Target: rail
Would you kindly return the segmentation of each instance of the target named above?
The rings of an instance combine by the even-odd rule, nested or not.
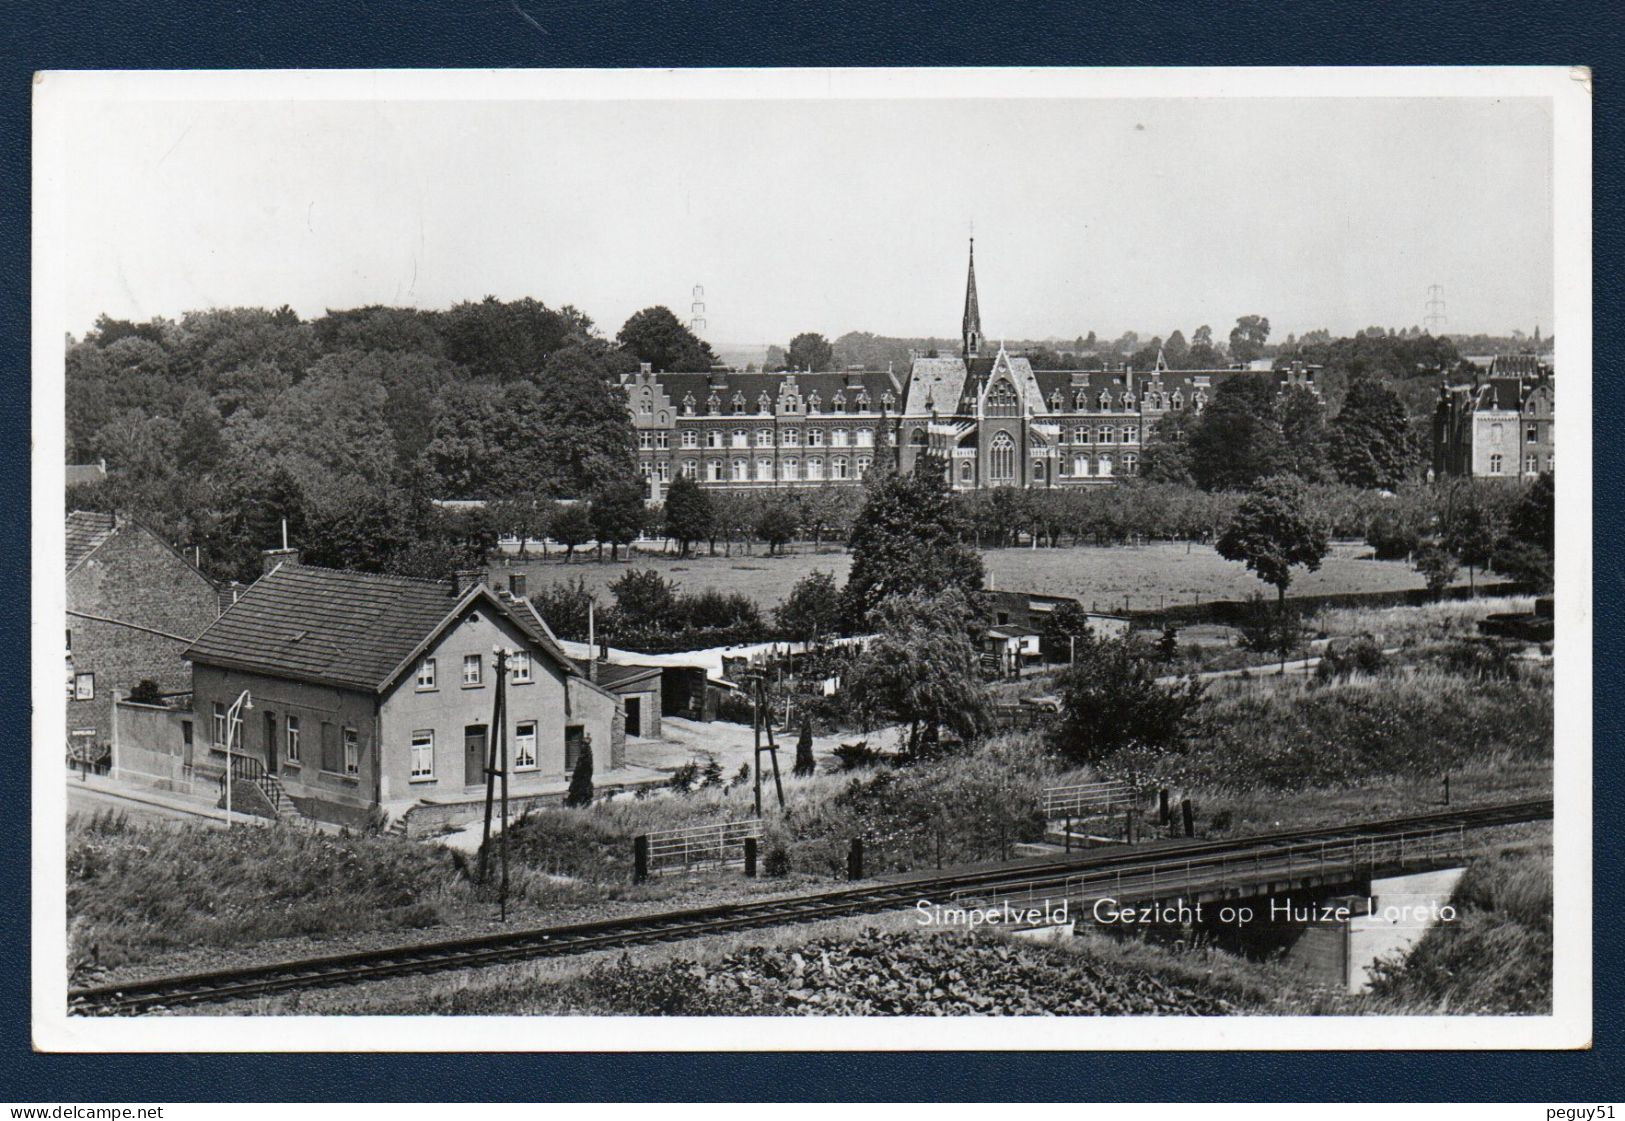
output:
[[[1047,822],[1068,818],[1085,819],[1090,817],[1107,816],[1120,809],[1132,806],[1136,801],[1132,787],[1127,782],[1117,780],[1043,788],[1042,796],[1043,815]]]
[[[745,841],[762,837],[762,821],[758,817],[706,825],[657,831],[646,834],[648,874],[657,874],[680,869],[685,871],[702,866],[726,865],[745,862]]]
[[[1222,887],[1253,883],[1270,862],[1307,873],[1310,856],[1329,871],[1339,863],[1374,868],[1438,858],[1450,842],[1461,848],[1465,831],[1552,819],[1553,803],[1549,799],[1456,808],[1407,817],[1304,828],[1248,837],[1178,842],[1156,851],[1111,848],[1049,863],[1047,874],[1030,863],[979,868],[788,896],[463,938],[75,988],[68,993],[72,1014],[125,1013],[572,954],[907,908],[923,898],[969,897],[973,888],[985,898],[1004,892],[1088,891],[1118,884],[1156,892],[1194,888],[1201,868]]]

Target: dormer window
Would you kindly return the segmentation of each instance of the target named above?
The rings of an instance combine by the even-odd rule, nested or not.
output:
[[[799,411],[799,401],[795,396],[787,395],[782,398],[782,408],[784,412],[793,414]]]
[[[844,395],[841,391],[837,391],[832,400],[834,407],[834,411],[838,414],[844,414],[846,410],[846,399]]]
[[[807,399],[808,408],[810,412],[816,413],[820,411],[821,405],[821,399],[819,394],[815,390]]]
[[[882,397],[882,405],[884,409],[890,410],[895,404],[895,397],[891,391],[887,390]]]
[[[1172,396],[1171,400],[1172,408],[1177,411],[1182,409],[1184,399],[1181,391],[1176,390]]]
[[[708,397],[707,404],[708,414],[715,415],[720,412],[721,401],[717,394],[713,393]]]
[[[682,402],[683,416],[694,416],[696,402],[692,393],[688,393]]]
[[[868,412],[871,400],[866,390],[861,390],[856,400],[857,405],[860,412]]]
[[[1123,406],[1125,410],[1133,410],[1135,403],[1135,396],[1131,392],[1123,394]]]
[[[758,412],[764,414],[770,413],[772,404],[770,396],[764,391],[759,395],[758,402]]]
[[[736,415],[745,413],[746,402],[742,392],[736,391],[732,399],[733,411]]]
[[[1075,396],[1075,409],[1080,412],[1087,411],[1088,405],[1087,395],[1085,390],[1079,389]]]
[[[1205,393],[1198,391],[1194,398],[1194,406],[1196,411],[1199,412],[1204,408],[1207,398]]]
[[[1050,407],[1052,411],[1061,411],[1063,398],[1059,390],[1052,391],[1050,399]]]
[[[1111,405],[1111,399],[1109,390],[1103,390],[1099,398],[1099,403],[1101,411],[1110,411]]]

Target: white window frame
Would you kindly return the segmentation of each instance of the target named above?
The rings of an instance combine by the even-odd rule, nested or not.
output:
[[[824,446],[823,436],[824,434],[822,429],[813,428],[808,430],[807,435],[807,446],[811,448],[820,448]]]
[[[774,446],[773,433],[771,429],[763,428],[758,430],[756,434],[755,445],[758,448],[770,448]]]
[[[341,730],[341,743],[342,763],[345,775],[357,775],[359,771],[360,751],[359,734],[356,729],[344,726]]]
[[[515,726],[514,745],[514,760],[513,765],[515,770],[535,770],[539,768],[539,760],[537,748],[537,720],[519,721]],[[528,738],[528,758],[526,747]]]
[[[806,479],[814,481],[824,479],[823,468],[823,460],[819,457],[809,457],[806,462]]]
[[[437,691],[437,679],[436,675],[437,665],[435,657],[427,657],[420,663],[416,680],[416,691]]]
[[[412,732],[411,747],[409,756],[410,782],[432,781],[435,777],[434,758],[434,731],[430,729],[419,729]]]
[[[662,430],[655,433],[656,448],[659,450],[665,450],[669,449],[669,432]]]
[[[757,481],[772,481],[774,476],[773,469],[773,460],[769,458],[763,457],[757,460],[756,464],[757,470],[756,477]]]
[[[796,458],[793,457],[782,460],[781,467],[782,478],[786,481],[797,481],[799,478],[799,462]]]
[[[693,449],[698,446],[697,433],[692,430],[684,430],[681,434],[681,447],[685,449]]]
[[[212,732],[214,745],[224,750],[226,741],[228,715],[226,705],[221,702],[215,702],[213,708]]]
[[[841,428],[836,428],[831,431],[831,446],[837,448],[844,448],[849,446],[848,441],[848,430]]]
[[[510,672],[510,682],[514,684],[525,684],[533,682],[532,669],[532,661],[529,652],[520,651],[515,653],[509,660]]]
[[[749,482],[750,462],[745,459],[733,459],[731,466],[731,480],[737,482]]]
[[[706,432],[706,441],[705,446],[709,449],[719,449],[724,446],[723,435],[722,431],[718,429],[711,429]]]
[[[284,755],[287,762],[293,764],[301,764],[301,747],[302,733],[300,717],[296,715],[286,715],[285,720],[285,736]]]
[[[836,480],[845,480],[849,478],[849,464],[847,459],[843,456],[833,458],[831,462],[831,477]]]
[[[478,654],[464,655],[463,663],[462,686],[469,688],[479,687],[483,685],[483,657]],[[469,674],[472,668],[472,676]]]

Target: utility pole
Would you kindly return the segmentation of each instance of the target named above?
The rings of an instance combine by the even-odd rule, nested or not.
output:
[[[491,819],[496,803],[497,774],[502,778],[502,836],[498,839],[502,848],[502,883],[498,892],[503,922],[507,921],[507,787],[509,764],[507,754],[507,663],[510,651],[500,647],[491,647],[497,670],[497,693],[491,708],[491,730],[486,735],[486,827],[479,843],[479,882],[486,883],[486,869],[491,859]]]
[[[233,743],[241,721],[240,712],[253,710],[250,692],[244,689],[226,713],[225,744],[226,761],[225,784],[225,821],[228,831],[231,825],[233,786],[234,773],[233,768]]]
[[[775,786],[780,809],[784,811],[785,801],[771,721],[771,709],[767,703],[765,675],[758,673],[751,677],[753,721],[754,761],[754,804],[756,816],[761,819],[763,813],[762,798],[762,775],[761,756],[765,750],[771,757]],[[766,725],[767,745],[763,746],[762,735],[764,723]]]

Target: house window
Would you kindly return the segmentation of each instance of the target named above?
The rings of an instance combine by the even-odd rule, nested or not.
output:
[[[537,768],[537,725],[535,721],[524,721],[516,725],[514,744],[514,768],[518,770],[533,769]]]
[[[224,748],[226,740],[227,718],[226,706],[220,702],[215,702],[213,706],[213,742],[217,747]]]
[[[758,412],[762,414],[770,414],[772,411],[772,400],[765,391],[759,395],[758,402]]]
[[[434,777],[434,730],[426,730],[413,731],[411,740],[410,777],[414,780],[429,779]]]
[[[1137,456],[1129,452],[1122,457],[1123,470],[1126,475],[1134,476],[1137,472]]]
[[[1088,444],[1090,441],[1090,429],[1086,426],[1079,426],[1074,431],[1074,443],[1083,444]]]
[[[1087,456],[1081,454],[1074,457],[1073,464],[1073,474],[1077,476],[1084,477],[1089,476],[1089,460]]]
[[[872,447],[874,442],[873,435],[873,430],[868,428],[861,428],[856,431],[856,446],[861,447]]]
[[[749,466],[748,461],[741,459],[737,459],[732,462],[732,477],[733,481],[740,482],[748,481],[748,474]]]
[[[744,429],[735,429],[732,434],[732,446],[736,448],[748,447],[748,432]]]
[[[736,393],[732,399],[733,410],[734,414],[741,415],[745,413],[746,405],[745,400],[742,393]]]
[[[832,399],[834,407],[834,412],[838,414],[845,414],[846,410],[846,400],[843,394],[839,390]]]
[[[1121,430],[1121,441],[1126,444],[1137,442],[1137,428],[1133,426],[1124,426]]]
[[[94,699],[95,695],[94,672],[82,672],[76,674],[74,680],[74,698],[81,701]]]
[[[856,465],[857,477],[860,479],[866,478],[867,473],[872,466],[872,459],[866,456],[857,458]]]
[[[1098,430],[1098,442],[1105,444],[1114,442],[1115,431],[1110,425],[1101,425]]]
[[[572,773],[586,745],[585,727],[581,725],[567,725],[565,729],[565,770]]]
[[[756,445],[759,447],[772,447],[774,442],[772,429],[764,428],[758,430],[756,434]]]
[[[839,480],[844,480],[848,478],[848,461],[843,457],[832,460],[832,478]]]
[[[797,447],[800,443],[800,430],[796,428],[786,428],[782,434],[782,444],[786,447]]]
[[[995,481],[1008,481],[1014,479],[1014,443],[1008,432],[1000,431],[995,436],[991,444],[990,461],[990,478]]]
[[[793,458],[789,458],[782,462],[782,476],[785,481],[796,481],[799,477],[799,464],[797,460]]]
[[[464,686],[479,686],[482,682],[482,657],[477,654],[464,655],[463,664],[462,682]]]
[[[1531,424],[1526,427],[1526,442],[1532,444],[1539,443],[1538,430],[1538,425]]]
[[[692,430],[684,430],[681,434],[681,447],[688,449],[692,449],[697,447],[697,433]]]
[[[821,403],[821,399],[819,394],[815,392],[809,396],[807,400],[809,412],[816,413],[820,411]]]
[[[821,480],[823,477],[823,462],[821,458],[815,457],[807,459],[807,480]]]
[[[1110,456],[1101,456],[1099,460],[1098,473],[1101,476],[1110,476],[1113,472],[1113,462]]]
[[[844,447],[848,446],[848,432],[844,429],[838,428],[831,431],[831,446],[836,447]]]
[[[714,415],[720,412],[720,398],[714,393],[707,398],[707,404],[708,414]]]
[[[1176,411],[1182,410],[1184,399],[1181,392],[1177,391],[1172,395],[1171,402],[1172,409]]]
[[[698,465],[697,461],[691,460],[686,460],[682,463],[681,470],[683,477],[691,479],[697,478],[698,472]]]
[[[321,770],[330,773],[339,773],[342,765],[339,742],[338,726],[325,721],[321,725]]]
[[[651,477],[653,469],[651,463],[644,461],[639,464],[640,473],[645,483]]]
[[[823,429],[809,429],[807,435],[807,445],[810,447],[823,447]]]
[[[511,671],[511,681],[516,684],[531,683],[533,679],[531,658],[528,652],[517,652],[510,657],[509,664]]]
[[[961,461],[959,470],[960,482],[965,485],[969,485],[973,483],[974,479],[974,465],[969,459]]]
[[[669,433],[666,431],[660,431],[655,434],[656,448],[660,450],[665,450],[669,449]]]
[[[653,445],[652,440],[652,434],[646,431],[638,432],[638,446],[640,450],[651,450]]]
[[[771,481],[773,478],[773,461],[768,458],[762,458],[757,461],[757,476],[758,481]]]
[[[1496,475],[1502,474],[1503,468],[1503,457],[1498,453],[1490,455],[1490,473]]]
[[[1525,466],[1525,471],[1531,474],[1538,473],[1538,456],[1531,454],[1526,457]]]
[[[723,433],[719,430],[708,430],[705,434],[705,446],[710,449],[721,448],[723,445]]]
[[[359,769],[359,743],[357,730],[350,728],[343,728],[343,759],[344,773],[348,775],[357,774]]]
[[[420,690],[432,690],[437,688],[436,679],[436,659],[431,657],[424,659],[419,668],[416,680],[416,687]]]
[[[300,762],[300,743],[301,733],[299,717],[290,715],[286,718],[285,741],[285,756],[288,762],[296,764]]]
[[[1043,461],[1039,460],[1034,460],[1032,464],[1032,479],[1037,482],[1042,482],[1045,477],[1045,467]]]
[[[669,481],[670,475],[670,463],[666,460],[660,460],[656,465],[658,478],[663,483]]]
[[[723,476],[722,465],[721,461],[711,460],[706,463],[706,475],[707,481],[714,482],[722,481]]]

